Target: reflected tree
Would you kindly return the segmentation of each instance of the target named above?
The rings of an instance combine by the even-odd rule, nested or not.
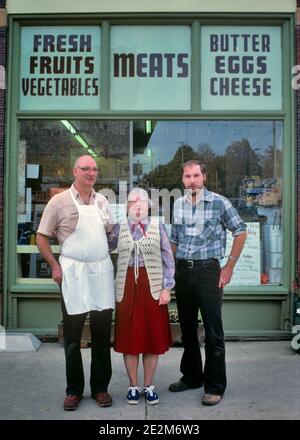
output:
[[[210,144],[200,144],[198,147],[197,159],[206,166],[208,172],[206,185],[208,189],[215,192],[220,193],[224,192],[224,175],[225,177],[224,168],[224,156],[215,154]]]
[[[166,188],[171,190],[175,188],[182,188],[182,166],[183,162],[193,159],[198,159],[198,153],[189,145],[183,143],[176,151],[173,158],[170,162],[165,165],[159,165],[153,170],[144,176],[139,185],[148,188],[159,188],[157,189]]]
[[[239,197],[239,190],[244,178],[255,175],[260,175],[259,157],[252,147],[247,139],[243,138],[241,140],[235,141],[226,148],[225,155],[225,192],[228,198],[234,198]]]
[[[261,170],[263,179],[264,178],[273,178],[277,177],[281,175],[282,157],[282,151],[278,149],[274,148],[271,144],[260,157]]]

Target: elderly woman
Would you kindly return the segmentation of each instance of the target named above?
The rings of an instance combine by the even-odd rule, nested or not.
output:
[[[135,188],[129,193],[127,202],[128,217],[124,223],[115,225],[109,237],[109,243],[111,248],[117,247],[118,253],[116,284],[116,299],[115,340],[114,347],[115,351],[123,353],[125,365],[129,379],[129,385],[127,397],[127,404],[137,404],[142,390],[138,385],[138,373],[139,355],[142,354],[144,371],[144,393],[146,402],[152,405],[159,403],[159,398],[153,383],[153,379],[160,354],[166,353],[172,343],[167,303],[170,303],[170,291],[174,286],[175,264],[167,233],[163,224],[159,223],[158,218],[147,216],[150,203],[147,192],[140,188]]]

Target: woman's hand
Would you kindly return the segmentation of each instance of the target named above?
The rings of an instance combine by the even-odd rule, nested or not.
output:
[[[159,299],[159,305],[167,305],[170,301],[171,298],[170,294],[170,290],[165,288],[165,289],[162,290]]]

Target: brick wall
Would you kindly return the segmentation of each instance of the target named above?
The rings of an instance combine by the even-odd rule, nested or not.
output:
[[[297,111],[296,115],[297,119],[296,125],[297,131],[297,190],[297,266],[296,268],[297,270],[298,286],[300,281],[299,279],[300,269],[300,90],[296,91]],[[297,0],[297,15],[296,38],[296,64],[300,66],[300,24],[299,20],[300,4],[300,0]]]
[[[6,0],[0,0],[0,325],[3,319],[2,313],[3,309],[3,217],[4,195],[4,139],[5,117],[5,78],[6,56],[6,38],[7,34],[6,19],[6,12],[5,8]]]

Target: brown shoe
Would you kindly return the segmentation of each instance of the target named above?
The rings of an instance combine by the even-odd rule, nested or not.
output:
[[[64,410],[68,411],[72,411],[77,409],[80,402],[82,398],[82,396],[72,395],[68,395],[64,400]]]
[[[222,397],[221,395],[209,394],[204,394],[202,401],[202,404],[207,406],[211,406],[215,405],[219,403]]]
[[[112,405],[112,400],[110,395],[106,392],[98,392],[97,394],[92,396],[100,407],[108,407]]]

